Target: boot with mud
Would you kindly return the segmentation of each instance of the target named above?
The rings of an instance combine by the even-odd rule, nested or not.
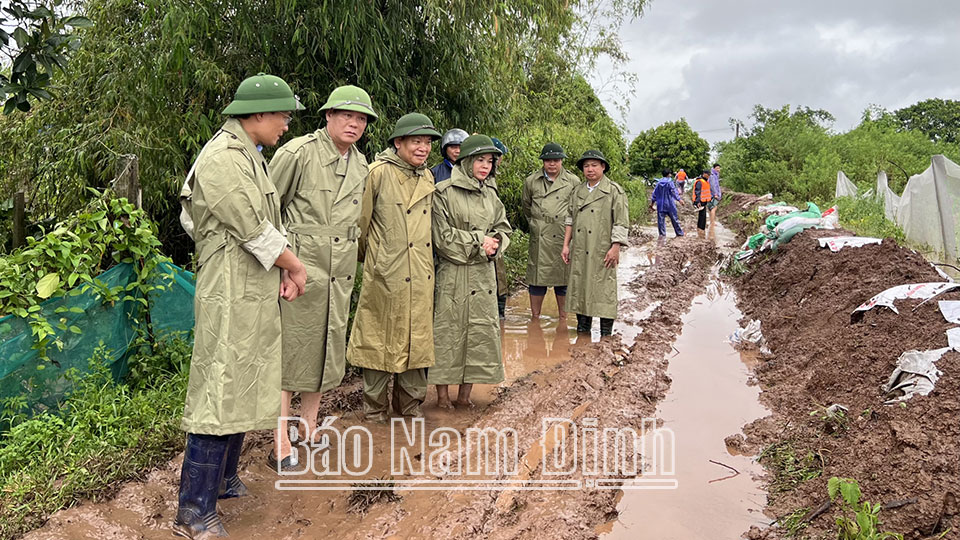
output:
[[[577,314],[577,333],[586,334],[591,333],[593,319],[592,317],[579,314]]]
[[[614,319],[604,318],[600,318],[600,333],[601,337],[611,336],[613,327]]]
[[[238,465],[244,439],[245,433],[230,435],[228,441],[224,469],[223,478],[220,484],[218,499],[225,499],[241,497],[247,495],[248,489],[238,476]]]
[[[188,434],[181,475],[178,512],[172,527],[173,534],[194,540],[229,537],[217,512],[217,498],[224,470],[225,459],[231,436]]]

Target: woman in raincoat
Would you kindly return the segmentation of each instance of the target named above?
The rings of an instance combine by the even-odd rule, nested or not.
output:
[[[594,316],[601,318],[601,336],[610,336],[617,313],[617,270],[621,246],[626,245],[629,221],[627,198],[623,188],[605,176],[610,165],[599,150],[589,150],[578,160],[577,165],[583,173],[586,181],[578,185],[571,193],[566,224],[564,244],[561,254],[564,262],[570,264],[567,307],[577,314],[577,332],[589,334]]]
[[[368,420],[383,422],[388,420],[388,383],[393,379],[393,406],[395,415],[422,416],[421,406],[427,392],[426,369],[434,364],[433,330],[432,326],[434,278],[431,225],[434,184],[432,172],[425,167],[432,141],[440,137],[429,118],[422,114],[410,113],[400,118],[388,141],[389,148],[380,154],[370,167],[361,207],[359,247],[363,266],[363,283],[353,324],[347,355],[350,364],[363,369],[363,411]]]
[[[496,173],[495,158],[501,154],[487,135],[472,135],[463,142],[460,155],[449,179],[437,184],[432,217],[434,251],[438,258],[435,292],[434,323],[435,365],[428,370],[428,383],[437,385],[438,406],[449,409],[454,405],[449,398],[448,385],[459,384],[456,406],[471,407],[470,395],[473,384],[496,384],[504,379],[497,302],[497,282],[494,262],[507,248],[512,230],[506,218],[505,209],[489,182]]]

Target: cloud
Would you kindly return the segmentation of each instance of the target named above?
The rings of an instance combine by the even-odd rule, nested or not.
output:
[[[773,108],[787,104],[826,109],[838,119],[833,128],[841,132],[856,126],[866,106],[873,104],[893,110],[932,97],[960,100],[960,71],[955,68],[960,43],[955,29],[960,25],[960,5],[954,0],[929,0],[918,4],[892,0],[808,0],[801,2],[758,0],[731,1],[675,0],[654,0],[643,18],[624,24],[621,35],[631,59],[626,69],[637,74],[639,81],[625,119],[628,138],[664,122],[683,117],[710,142],[732,138],[728,118],[747,119],[755,104]],[[611,108],[619,92],[606,87],[600,97]],[[611,66],[601,62],[594,83],[602,80]]]

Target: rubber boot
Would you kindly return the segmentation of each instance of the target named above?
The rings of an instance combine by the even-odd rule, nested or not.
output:
[[[173,534],[195,540],[228,536],[217,512],[217,497],[224,470],[225,458],[230,436],[188,434],[179,490],[179,506],[173,526]]]
[[[237,433],[229,436],[225,461],[223,477],[220,486],[218,499],[226,499],[240,497],[247,495],[248,489],[238,476],[238,464],[244,439],[245,433]]]
[[[577,333],[590,333],[591,331],[593,318],[588,316],[577,314]]]
[[[600,333],[601,337],[608,336],[612,334],[614,319],[602,318],[600,320]]]

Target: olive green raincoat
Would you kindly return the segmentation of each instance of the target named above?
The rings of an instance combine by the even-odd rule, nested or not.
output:
[[[510,282],[506,267],[506,263],[504,257],[498,257],[494,259],[494,264],[497,283],[497,297],[503,297],[508,295],[510,291]],[[486,183],[492,187],[499,198],[499,191],[495,177],[489,177]]]
[[[629,222],[627,198],[623,188],[604,176],[591,193],[586,182],[579,184],[571,193],[566,223],[573,227],[570,245],[570,274],[567,297],[567,310],[582,315],[616,319],[618,303],[616,268],[604,268],[604,258],[614,242],[626,246]]]
[[[434,362],[433,333],[433,293],[435,284],[431,230],[431,220],[434,191],[433,174],[425,167],[415,168],[401,159],[393,150],[379,154],[371,166],[363,196],[359,244],[361,258],[364,262],[362,286],[347,353],[351,365],[364,368],[393,373],[432,366]]]
[[[181,426],[184,431],[196,434],[225,435],[275,427],[280,408],[281,333],[279,296],[280,269],[273,264],[288,245],[282,230],[279,199],[269,175],[266,162],[237,119],[229,119],[202,150],[181,191],[184,210],[181,217],[185,230],[195,239],[197,256],[194,346],[183,418]]]
[[[307,283],[304,295],[294,302],[282,304],[283,342],[283,389],[289,391],[324,392],[340,385],[345,371],[346,336],[351,296],[356,275],[361,204],[368,164],[355,145],[350,148],[347,157],[341,156],[325,128],[294,139],[279,148],[271,163],[271,172],[281,199],[283,219],[293,250],[307,268]]]
[[[488,258],[482,247],[484,235],[500,239],[497,257],[501,257],[508,245],[511,228],[507,221],[504,206],[489,183],[482,184],[466,175],[462,166],[456,165],[450,178],[437,184],[433,202],[432,233],[435,252],[439,260],[436,278],[434,320],[434,336],[436,364],[428,370],[428,384],[453,384],[470,383],[495,384],[504,379],[497,302],[497,283],[493,259]]]
[[[526,279],[528,285],[551,287],[567,285],[569,277],[568,266],[562,261],[561,254],[565,233],[565,221],[568,215],[568,208],[571,191],[580,183],[579,177],[563,168],[556,179],[551,182],[542,168],[525,179],[522,191],[522,211],[528,221],[530,233],[528,249],[528,261]]]

